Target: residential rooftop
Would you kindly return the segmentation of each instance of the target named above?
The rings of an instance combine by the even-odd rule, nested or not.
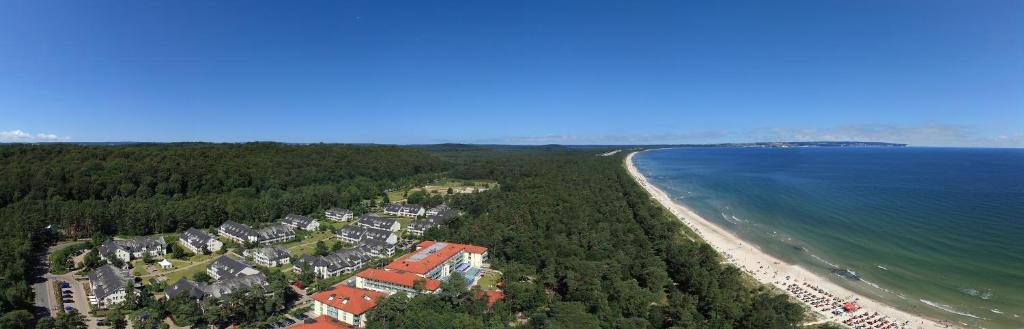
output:
[[[380,282],[384,282],[411,288],[415,288],[415,281],[424,281],[423,288],[428,291],[434,291],[440,288],[441,283],[439,280],[423,277],[410,272],[392,270],[394,271],[373,268],[360,271],[356,276],[366,279]]]
[[[424,241],[417,245],[417,251],[402,256],[385,266],[385,268],[395,270],[406,271],[419,274],[424,275],[460,252],[464,251],[468,253],[479,254],[487,253],[487,248],[478,246],[445,242],[428,241]]]
[[[312,295],[311,298],[325,304],[354,315],[361,315],[376,306],[379,299],[388,295],[387,294],[369,290],[351,287],[344,285],[337,285],[326,290]]]

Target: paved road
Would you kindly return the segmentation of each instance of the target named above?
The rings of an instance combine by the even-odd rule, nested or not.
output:
[[[89,314],[90,306],[82,282],[76,281],[74,272],[58,275],[48,273],[49,269],[48,260],[48,256],[55,251],[68,245],[81,242],[83,241],[68,241],[49,247],[46,254],[41,254],[37,256],[36,266],[33,267],[33,282],[32,287],[35,293],[35,304],[38,315],[56,316],[59,311],[64,307],[63,301],[56,298],[55,283],[61,281],[70,283],[74,303],[70,306],[74,307],[85,316],[89,328],[100,328],[96,324],[96,319]]]

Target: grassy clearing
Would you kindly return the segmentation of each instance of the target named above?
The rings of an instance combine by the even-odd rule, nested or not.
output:
[[[280,247],[287,249],[294,260],[304,255],[315,253],[316,243],[319,241],[323,241],[328,244],[328,248],[332,243],[331,239],[335,236],[332,229],[329,231],[317,231],[307,236],[300,241],[294,241],[281,245]]]
[[[387,192],[388,199],[392,202],[401,202],[406,199],[405,195],[417,191],[423,191],[429,194],[446,194],[448,189],[452,188],[454,193],[471,193],[478,190],[481,191],[498,188],[500,185],[495,180],[469,180],[449,178],[443,178],[424,186],[398,190]]]
[[[144,263],[142,259],[138,259],[131,262],[133,269],[132,267],[131,275],[140,277],[143,276],[148,276],[149,272],[145,268],[146,264]]]
[[[172,284],[182,278],[190,279],[195,273],[205,271],[207,267],[215,258],[221,255],[214,253],[207,255],[196,255],[187,260],[188,261],[171,259],[172,264],[174,264],[174,268],[172,271],[165,273],[167,277],[167,283]]]
[[[483,290],[492,290],[497,289],[497,285],[501,278],[501,273],[495,272],[488,272],[490,273],[483,274],[478,281],[478,286]]]

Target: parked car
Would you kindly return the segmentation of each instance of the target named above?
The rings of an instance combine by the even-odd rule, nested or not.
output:
[[[108,326],[109,324],[109,322],[104,318],[99,318],[101,319],[97,319],[97,326]]]
[[[64,307],[65,311],[70,311],[75,310],[75,308],[71,306],[66,306]]]
[[[68,304],[73,304],[74,302],[74,300],[72,299],[65,299],[64,298],[63,303]]]
[[[61,282],[60,285],[61,288],[64,289],[70,289],[71,287],[70,283],[66,282]]]

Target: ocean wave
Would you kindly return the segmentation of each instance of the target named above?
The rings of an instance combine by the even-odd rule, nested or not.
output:
[[[903,295],[901,294],[882,287],[877,284],[874,283],[863,279],[861,279],[861,281],[875,288],[885,292],[896,296],[902,299],[908,299]]]
[[[977,319],[983,319],[987,320],[987,319],[965,312],[961,312],[956,310],[948,305],[941,304],[923,299],[919,299],[921,302],[933,307],[940,309],[949,313],[965,316]]]
[[[1004,312],[998,309],[991,309],[990,311],[997,314],[1004,314]]]
[[[972,288],[966,288],[959,290],[962,292],[966,294],[971,296],[980,298],[984,300],[990,300],[993,295],[993,294],[990,290],[982,291]]]
[[[810,254],[812,257],[834,268],[839,268],[839,266],[832,263],[814,254]]]
[[[879,265],[876,264],[876,267],[883,270],[888,271],[888,269],[886,267]]]

